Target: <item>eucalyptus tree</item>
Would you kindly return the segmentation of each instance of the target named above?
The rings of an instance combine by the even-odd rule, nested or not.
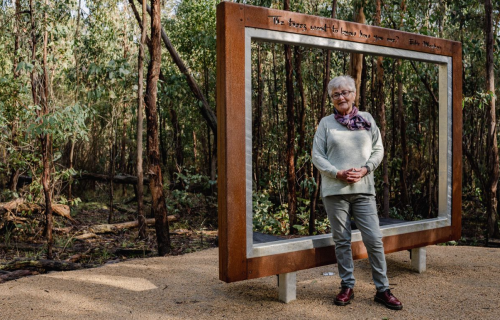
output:
[[[156,104],[157,100],[157,84],[160,72],[161,56],[161,31],[160,4],[159,0],[151,0],[151,45],[150,60],[148,68],[146,91],[145,95],[147,131],[148,174],[150,178],[150,189],[152,197],[152,208],[155,218],[155,225],[158,249],[159,256],[162,256],[170,252],[170,242],[169,223],[167,217],[167,210],[163,186],[163,181],[160,161],[157,108]]]
[[[487,116],[486,120],[487,132],[487,137],[486,141],[488,150],[487,158],[487,162],[489,177],[485,190],[487,202],[488,238],[500,238],[500,233],[498,224],[497,209],[498,204],[497,193],[499,174],[499,160],[497,136],[498,132],[497,128],[495,103],[496,103],[494,72],[494,31],[492,17],[493,13],[492,0],[485,0],[484,5],[485,16],[486,52],[486,91],[489,96],[489,100],[487,104]]]

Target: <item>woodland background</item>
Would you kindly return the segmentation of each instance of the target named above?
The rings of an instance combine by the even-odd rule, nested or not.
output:
[[[214,232],[217,228],[216,54],[216,0],[150,0],[151,14],[144,14],[141,0],[0,0],[0,197],[2,260],[10,260],[20,256],[95,263],[126,255],[128,249],[147,255],[157,251],[160,255],[180,253],[218,243]],[[281,236],[297,236],[329,232],[329,227],[318,192],[319,175],[310,162],[311,141],[320,118],[333,112],[325,90],[327,82],[336,75],[350,74],[357,80],[359,109],[372,112],[382,133],[386,155],[376,174],[380,216],[404,220],[418,220],[437,216],[437,182],[438,74],[436,65],[403,60],[267,43],[252,43],[253,118],[254,230]],[[461,243],[481,246],[500,237],[497,207],[499,170],[494,78],[498,76],[500,10],[498,1],[443,0],[439,1],[354,1],[242,1],[249,4],[369,24],[458,41],[463,45],[463,236]],[[100,233],[95,224],[110,230]],[[115,225],[128,220],[129,225]]]

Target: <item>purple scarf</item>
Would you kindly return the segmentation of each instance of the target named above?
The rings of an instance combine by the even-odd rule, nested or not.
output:
[[[353,106],[352,111],[348,114],[344,116],[338,113],[338,112],[335,108],[334,111],[334,116],[337,121],[341,124],[347,127],[351,131],[363,129],[370,130],[371,126],[371,123],[360,115],[359,116],[357,107]]]

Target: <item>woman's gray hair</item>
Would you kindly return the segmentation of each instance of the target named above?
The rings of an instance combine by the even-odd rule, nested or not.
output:
[[[335,89],[341,88],[342,87],[347,88],[352,91],[356,93],[356,87],[354,79],[350,76],[349,75],[346,75],[342,76],[338,76],[332,79],[329,83],[327,88],[328,94],[331,98],[332,91]]]

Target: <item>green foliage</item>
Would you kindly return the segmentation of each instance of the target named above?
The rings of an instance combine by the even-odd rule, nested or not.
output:
[[[265,193],[261,193],[253,192],[253,230],[256,232],[260,232],[269,234],[282,235],[288,234],[289,230],[289,219],[286,208],[287,204],[280,205],[275,208],[274,204],[269,199],[269,194]]]
[[[253,192],[252,210],[253,212],[253,231],[269,234],[278,235],[288,235],[290,232],[288,209],[288,204],[275,205],[270,199],[270,195],[265,191],[261,192]],[[309,235],[309,200],[300,198],[298,198],[297,213],[297,224],[292,226],[297,230],[299,235]],[[327,218],[322,219],[315,220],[316,234],[323,234],[329,231],[330,226]]]

